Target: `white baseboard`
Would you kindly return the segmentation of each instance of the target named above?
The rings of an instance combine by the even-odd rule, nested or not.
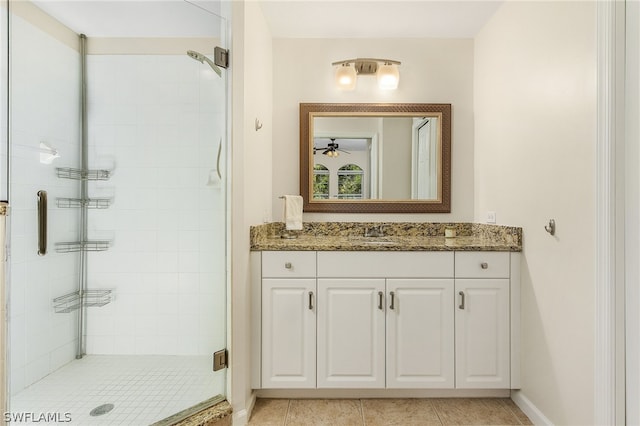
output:
[[[252,412],[255,406],[256,401],[257,397],[255,390],[251,395],[250,399],[247,403],[246,408],[241,410],[237,412],[234,411],[232,415],[232,422],[233,426],[244,426],[248,424]]]
[[[475,398],[494,398],[498,397],[507,398],[511,395],[509,389],[443,389],[341,389],[261,389],[255,391],[258,398],[277,398],[298,399],[321,398],[331,399],[380,398],[458,398],[466,397]]]
[[[553,423],[544,415],[542,411],[537,408],[521,391],[511,391],[511,399],[531,421],[535,425],[544,425],[553,426]]]
[[[233,426],[243,426],[247,424],[248,422],[249,417],[246,409],[244,409],[237,412],[233,412],[232,417],[232,422]]]
[[[254,409],[257,398],[257,395],[255,391],[253,391],[246,409],[247,413],[247,421],[249,421],[251,417],[253,409]]]

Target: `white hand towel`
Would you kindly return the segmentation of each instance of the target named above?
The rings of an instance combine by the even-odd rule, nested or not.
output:
[[[303,230],[302,223],[303,199],[301,196],[293,195],[284,195],[285,202],[284,211],[284,219],[286,226],[287,230]]]

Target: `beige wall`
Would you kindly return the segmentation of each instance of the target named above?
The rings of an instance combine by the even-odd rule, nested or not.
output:
[[[87,42],[87,53],[90,55],[183,55],[189,50],[194,50],[205,55],[213,56],[215,46],[219,46],[221,41],[217,38],[211,37],[189,38],[167,37],[145,38],[141,37],[137,38],[115,37],[103,38],[97,37],[88,37]]]
[[[595,2],[506,2],[475,39],[475,219],[481,221],[488,210],[497,212],[498,223],[522,226],[524,231],[524,253],[522,269],[522,388],[521,393],[554,424],[593,424],[594,386],[594,301],[595,217],[596,63]],[[542,229],[551,217],[557,222],[557,234],[552,237]]]
[[[36,27],[70,47],[78,51],[80,50],[80,42],[77,34],[61,23],[44,12],[39,8],[29,1],[19,0],[10,0],[10,6],[12,14],[19,16]]]
[[[469,39],[273,39],[273,61],[274,65],[273,84],[274,95],[273,110],[273,143],[274,167],[272,203],[274,220],[282,220],[282,204],[276,197],[285,194],[299,194],[299,102],[356,102],[385,103],[389,102],[452,103],[452,214],[337,214],[305,213],[304,221],[355,221],[362,220],[385,221],[469,221],[473,219],[473,41]],[[399,88],[394,91],[379,91],[374,77],[361,77],[354,91],[341,91],[335,87],[332,62],[356,57],[382,57],[401,61]]]
[[[254,2],[237,1],[232,4],[233,19],[231,59],[232,79],[232,191],[231,219],[232,223],[231,318],[231,391],[229,395],[234,411],[234,424],[245,424],[252,397],[250,382],[250,324],[251,320],[250,303],[249,246],[249,227],[270,219],[271,205],[271,149],[271,121],[272,87],[271,36],[258,4]],[[265,124],[260,131],[255,131],[255,117]]]
[[[412,147],[411,143],[413,118],[395,118],[393,119],[383,119],[383,139],[382,169],[383,177],[382,194],[383,198],[392,199],[411,199],[411,195]],[[398,143],[402,141],[405,143]]]

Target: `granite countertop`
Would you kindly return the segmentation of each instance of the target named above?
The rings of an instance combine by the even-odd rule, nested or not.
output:
[[[251,227],[251,250],[256,251],[430,251],[509,251],[518,252],[522,250],[522,228],[468,223],[386,223],[338,222],[305,222],[303,231],[285,231],[283,223],[273,223]],[[383,225],[384,237],[364,237],[365,229]],[[453,238],[445,238],[444,233],[445,228],[455,228],[457,237]],[[294,238],[281,238],[283,234],[296,237]]]

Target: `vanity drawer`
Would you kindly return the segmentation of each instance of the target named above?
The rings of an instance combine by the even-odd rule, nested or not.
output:
[[[379,251],[375,252],[339,251],[325,252],[321,250],[318,254],[318,277],[331,278],[418,278],[426,277],[433,278],[452,278],[454,271],[454,252],[428,252],[424,251],[408,252],[399,252]]]
[[[262,254],[262,277],[277,278],[300,277],[316,277],[316,251],[264,251]]]
[[[509,278],[510,274],[510,256],[509,252],[455,252],[455,278]]]

